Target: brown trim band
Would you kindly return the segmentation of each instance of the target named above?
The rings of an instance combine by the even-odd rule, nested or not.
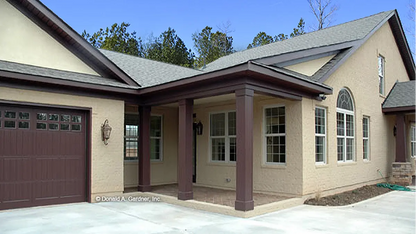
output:
[[[415,106],[407,106],[403,107],[394,107],[386,108],[382,108],[382,112],[386,114],[396,114],[402,112],[415,112]]]

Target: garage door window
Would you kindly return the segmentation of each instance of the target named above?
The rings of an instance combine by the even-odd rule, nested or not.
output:
[[[29,129],[30,125],[29,121],[30,119],[30,113],[26,112],[19,112],[19,121],[18,128],[21,129]]]
[[[16,128],[16,121],[15,123],[16,116],[16,112],[10,111],[5,111],[4,114],[4,119],[5,117],[4,124],[4,128],[12,129]]]
[[[82,121],[82,117],[77,115],[71,115],[51,113],[37,113],[36,118],[37,120],[36,125],[36,129],[38,130],[63,131],[76,131],[78,132],[82,130],[81,125]]]

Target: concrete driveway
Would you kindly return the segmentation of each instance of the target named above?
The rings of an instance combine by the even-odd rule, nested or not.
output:
[[[190,209],[159,202],[104,202],[96,204],[80,203],[74,204],[4,211],[0,212],[0,234],[17,233],[21,234],[28,233],[97,233],[101,234],[108,233],[218,233],[358,233],[415,233],[415,192],[404,192],[394,191],[383,195],[351,206],[339,207],[320,207],[304,205],[248,219],[239,218]]]

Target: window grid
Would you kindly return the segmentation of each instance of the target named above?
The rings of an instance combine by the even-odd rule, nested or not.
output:
[[[326,108],[316,107],[315,110],[315,162],[318,163],[326,163]]]
[[[161,161],[162,159],[162,136],[163,138],[162,129],[162,116],[160,115],[153,115],[151,116],[150,125],[150,152],[151,160],[156,161]]]
[[[286,147],[285,116],[285,106],[280,106],[278,107],[272,107],[264,109],[264,119],[265,117],[264,125],[265,131],[265,141],[266,163],[286,164]]]
[[[338,162],[344,162],[353,161],[354,159],[355,144],[354,143],[354,121],[353,102],[350,94],[346,89],[342,89],[339,93],[338,97],[337,106],[337,158]],[[345,104],[348,103],[348,105]]]
[[[236,111],[226,111],[228,112],[212,113],[210,115],[210,142],[211,156],[210,160],[214,162],[235,162],[237,157],[236,152]]]
[[[364,160],[368,160],[370,159],[369,154],[369,121],[369,117],[363,117],[363,158]]]
[[[412,124],[411,127],[411,155],[412,157],[416,157],[416,125],[414,124]]]
[[[385,60],[383,56],[379,55],[378,58],[378,68],[379,86],[379,94],[384,95],[384,86],[385,68]]]

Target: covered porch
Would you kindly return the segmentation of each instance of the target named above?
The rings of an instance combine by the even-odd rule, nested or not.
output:
[[[213,203],[223,203],[222,205],[231,206],[240,211],[249,211],[254,209],[256,199],[261,204],[283,199],[282,196],[254,193],[253,184],[253,171],[254,147],[257,147],[255,155],[261,155],[261,148],[255,145],[253,140],[255,131],[261,132],[261,118],[255,121],[255,97],[269,97],[282,99],[295,103],[301,103],[302,98],[306,97],[319,100],[323,95],[332,93],[331,88],[313,81],[278,72],[266,66],[249,62],[229,69],[175,82],[146,89],[141,92],[143,103],[137,103],[140,129],[138,140],[138,191],[166,194],[170,196],[175,195],[178,200],[200,200],[209,201],[213,196]],[[211,121],[206,119],[207,115],[200,117],[196,111],[202,102],[217,102],[222,98],[227,98],[230,102],[229,106],[234,106],[235,114],[235,157],[234,168],[235,174],[230,176],[235,178],[235,190],[227,190],[197,186],[194,186],[195,173],[195,135],[194,126],[199,123],[199,118],[205,118],[203,131],[209,132]],[[152,135],[150,131],[152,110],[162,106],[169,107],[177,110],[177,128],[177,136],[173,135],[169,136],[170,139],[177,139],[177,148],[176,167],[177,185],[171,185],[156,187],[151,185],[151,159]],[[221,167],[231,167],[228,165],[217,165]],[[213,148],[210,144],[208,151]],[[216,176],[213,170],[211,175]],[[217,194],[222,194],[216,199]],[[277,165],[282,167],[286,165]]]
[[[415,164],[416,156],[416,136],[415,113],[415,81],[400,82],[396,82],[386,99],[382,105],[382,111],[387,115],[393,115],[395,119],[395,125],[393,131],[395,138],[395,154],[394,161],[392,164],[392,172],[391,183],[400,184],[398,185],[408,186],[412,184],[412,176],[414,177],[416,168]]]

